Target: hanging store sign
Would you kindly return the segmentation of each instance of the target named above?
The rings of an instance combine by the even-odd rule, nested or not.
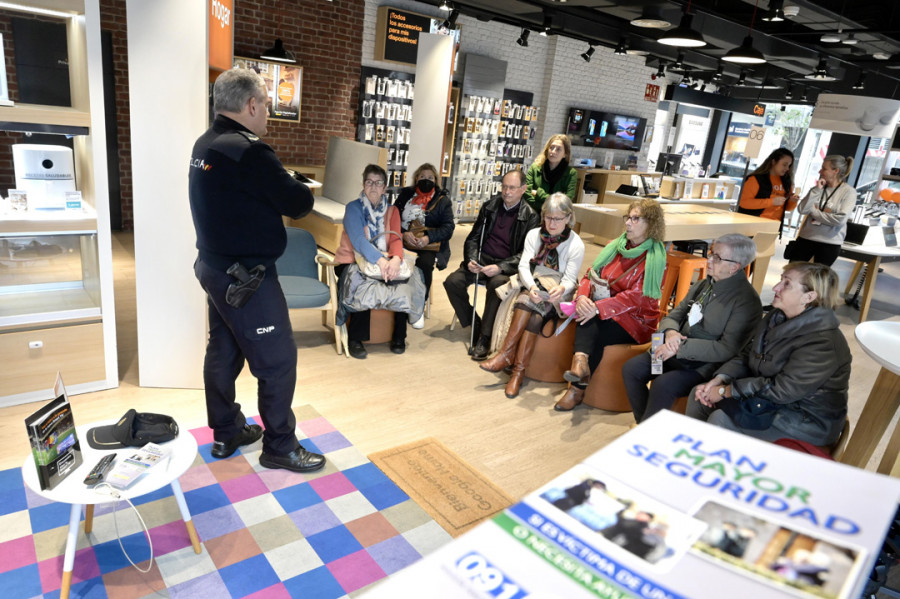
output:
[[[900,113],[900,101],[888,99],[837,94],[819,94],[808,128],[819,129],[862,136],[893,138]]]
[[[418,37],[420,32],[450,35],[454,38],[454,43],[457,55],[459,50],[460,26],[448,31],[442,27],[444,20],[440,18],[434,18],[417,13],[385,6],[380,6],[377,13],[375,59],[392,62],[415,65],[417,61]]]
[[[748,140],[745,146],[743,153],[747,158],[758,158],[766,132],[766,128],[755,124],[750,130],[748,136]]]

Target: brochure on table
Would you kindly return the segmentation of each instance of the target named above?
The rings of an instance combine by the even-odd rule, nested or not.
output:
[[[375,587],[366,597],[399,597],[415,591],[430,597],[476,597],[514,599],[545,597],[664,598],[718,599],[726,592],[729,598],[796,597],[858,598],[895,513],[900,495],[900,481],[752,439],[664,410],[504,512]]]

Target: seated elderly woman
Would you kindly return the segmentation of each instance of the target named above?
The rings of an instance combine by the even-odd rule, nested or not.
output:
[[[482,369],[491,372],[499,372],[512,365],[512,373],[505,390],[506,396],[512,398],[517,396],[524,376],[524,372],[530,361],[538,335],[547,319],[555,313],[559,302],[570,298],[575,288],[585,251],[582,239],[570,228],[574,225],[573,202],[562,192],[553,193],[543,204],[541,210],[542,226],[528,231],[518,269],[519,282],[522,290],[517,299],[508,333],[498,353],[480,365]]]
[[[663,374],[651,374],[651,353],[646,353],[635,357],[624,364],[622,375],[635,420],[639,423],[661,410],[671,408],[677,398],[687,395],[694,386],[708,379],[719,365],[735,356],[762,317],[761,299],[745,275],[744,268],[756,258],[756,246],[750,238],[739,234],[727,234],[715,240],[707,256],[707,278],[693,285],[687,296],[660,323],[658,331],[664,333],[664,344],[656,349],[656,357],[662,360]]]
[[[563,374],[570,385],[553,408],[558,411],[569,411],[581,403],[592,372],[597,368],[607,345],[647,343],[660,320],[659,302],[666,265],[666,253],[663,243],[665,232],[664,212],[658,202],[647,198],[633,201],[624,216],[625,232],[605,246],[579,285],[576,297],[574,317],[579,324],[576,333],[572,367]]]
[[[827,265],[793,262],[785,266],[779,283],[775,285],[773,308],[758,325],[749,341],[738,355],[717,370],[713,379],[694,388],[688,402],[687,415],[767,441],[790,438],[821,446],[831,445],[839,438],[847,412],[851,354],[834,311],[837,298],[838,277]]]
[[[361,289],[354,283],[348,283],[345,271],[357,262],[356,253],[364,261],[376,265],[380,275],[378,281],[362,276],[357,277],[366,284],[380,286],[386,290],[380,301],[389,302],[389,297],[406,296],[402,303],[410,313],[420,316],[424,300],[424,289],[419,271],[415,268],[409,282],[422,289],[420,294],[412,290],[405,292],[405,285],[395,283],[400,280],[404,253],[400,231],[401,221],[399,211],[388,203],[383,193],[387,182],[387,174],[379,165],[370,164],[363,170],[363,189],[358,199],[347,204],[343,220],[343,231],[338,249],[335,254],[336,272],[340,279],[342,308],[352,312],[347,326],[349,355],[358,359],[366,359],[367,353],[363,342],[369,340],[370,310],[357,307],[349,308],[346,295],[357,298],[352,289]],[[396,354],[404,353],[406,345],[406,328],[408,316],[405,312],[395,311],[390,350]],[[390,304],[367,306],[390,309]],[[380,295],[376,294],[361,294],[367,297]],[[396,282],[388,287],[383,283]]]

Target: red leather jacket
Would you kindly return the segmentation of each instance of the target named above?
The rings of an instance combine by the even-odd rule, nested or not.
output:
[[[610,291],[612,296],[595,302],[601,319],[612,319],[634,338],[637,343],[646,343],[650,341],[652,333],[656,330],[660,317],[659,300],[643,295],[643,287],[646,252],[633,259],[624,258],[621,254],[617,254],[612,261],[601,269],[601,276],[612,284]],[[580,282],[576,295],[591,297],[590,273],[586,273]],[[619,277],[637,262],[637,266],[616,282]]]

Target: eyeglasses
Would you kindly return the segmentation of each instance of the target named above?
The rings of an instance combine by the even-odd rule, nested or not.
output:
[[[728,259],[722,257],[718,254],[714,252],[708,252],[707,260],[713,263],[722,262],[730,262],[736,264],[740,264],[739,262],[734,260]]]
[[[385,186],[385,182],[380,180],[364,180],[364,186],[367,187],[381,188]]]
[[[559,223],[563,222],[568,221],[570,217],[568,216],[555,217],[549,216],[545,216],[543,220],[548,221],[554,223]]]
[[[635,224],[639,223],[643,218],[642,216],[637,216],[623,215],[623,221],[626,223],[631,222]]]

